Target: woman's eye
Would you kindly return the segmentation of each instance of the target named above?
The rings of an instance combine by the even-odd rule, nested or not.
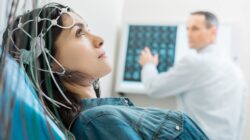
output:
[[[78,29],[76,32],[76,37],[81,37],[81,36],[86,34],[83,29]]]

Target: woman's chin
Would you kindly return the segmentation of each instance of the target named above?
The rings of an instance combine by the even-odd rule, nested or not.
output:
[[[105,74],[104,75],[104,76],[110,74],[112,71],[113,70],[111,66],[110,65],[107,69]]]
[[[102,71],[99,75],[98,77],[101,78],[111,73],[112,72],[112,68],[113,67],[109,66],[104,69],[102,69]]]

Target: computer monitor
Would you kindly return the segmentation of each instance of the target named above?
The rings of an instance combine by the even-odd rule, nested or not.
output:
[[[159,64],[157,68],[159,72],[167,71],[169,68],[173,66],[175,57],[176,38],[177,30],[177,26],[157,26],[151,25],[153,26],[147,25],[129,25],[128,34],[126,54],[124,72],[123,77],[123,81],[129,81],[140,82],[141,80],[141,68],[138,62],[141,51],[147,46],[151,51],[154,55],[156,52],[159,56]]]

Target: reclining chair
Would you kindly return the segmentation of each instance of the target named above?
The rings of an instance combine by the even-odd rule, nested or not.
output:
[[[41,140],[50,139],[58,140],[71,139],[75,139],[73,135],[64,128],[62,124],[54,117],[47,115],[42,103],[39,98],[31,84],[31,82],[26,74],[20,67],[17,62],[8,56],[9,57],[4,58],[5,63],[4,67],[1,67],[0,74],[2,76],[0,80],[0,139],[16,139],[20,140],[29,139],[43,139]],[[0,54],[1,59],[3,59],[1,56]]]

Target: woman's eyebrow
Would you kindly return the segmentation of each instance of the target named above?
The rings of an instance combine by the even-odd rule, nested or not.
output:
[[[84,24],[79,22],[80,23],[76,23],[71,27],[71,31],[75,26],[78,26],[80,28],[84,28],[86,26]]]

